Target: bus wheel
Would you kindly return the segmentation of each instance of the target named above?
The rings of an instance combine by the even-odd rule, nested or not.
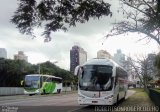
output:
[[[46,94],[45,90],[43,90],[43,94]]]
[[[61,89],[60,88],[58,93],[60,94],[61,93]]]
[[[117,99],[115,105],[118,106],[119,99],[119,95],[117,95]]]
[[[57,93],[60,94],[61,90],[62,89],[57,89]]]
[[[125,91],[124,98],[123,96],[122,100],[125,100],[126,94],[126,93]]]

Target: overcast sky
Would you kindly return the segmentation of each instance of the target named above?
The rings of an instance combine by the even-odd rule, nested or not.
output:
[[[125,36],[123,35],[112,37],[111,36],[108,40],[103,38],[112,27],[112,23],[120,20],[123,18],[120,14],[118,15],[117,16],[116,9],[118,5],[118,4],[117,0],[115,0],[109,1],[112,3],[111,8],[112,13],[113,11],[113,16],[112,18],[108,17],[101,18],[100,20],[91,20],[87,23],[83,24],[77,24],[77,26],[68,30],[68,32],[57,32],[52,34],[52,41],[48,43],[44,43],[44,39],[40,36],[41,30],[36,30],[37,38],[33,39],[31,37],[24,35],[20,34],[19,32],[11,22],[10,24],[10,20],[14,12],[18,6],[17,4],[17,0],[1,0],[0,9],[0,47],[2,48],[6,48],[7,52],[7,57],[11,59],[13,59],[13,55],[18,53],[16,52],[20,51],[24,51],[24,52],[28,57],[28,61],[31,63],[36,63],[43,62],[48,60],[53,61],[59,61],[56,64],[62,68],[67,69],[69,70],[70,58],[70,50],[72,46],[76,43],[82,47],[86,52],[87,50],[87,55],[88,59],[95,58],[98,50],[102,50],[100,49],[107,50],[113,56],[117,49],[121,49],[124,54],[133,56],[138,54],[139,55],[143,54],[145,55],[149,53],[156,53],[158,52],[158,48],[156,42],[152,41],[150,43],[146,44],[146,40],[140,41],[142,42],[137,42],[139,36],[141,35],[135,34],[130,34]]]

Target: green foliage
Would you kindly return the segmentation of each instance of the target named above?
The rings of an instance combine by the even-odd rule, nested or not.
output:
[[[47,62],[41,63],[40,66],[40,70],[41,74],[46,74],[53,75],[58,77],[62,77],[64,83],[65,82],[76,82],[74,81],[75,79],[74,75],[70,72],[60,68],[52,63],[48,61]]]
[[[25,75],[30,74],[35,74],[39,72],[39,65],[33,65],[22,60],[16,60],[4,59],[0,59],[0,87],[18,87],[22,86],[20,84],[21,80],[23,80]],[[46,63],[41,63],[40,66],[41,70],[41,74],[47,74],[57,76],[62,78],[64,82],[67,81],[71,83],[72,82],[74,83],[76,79],[71,72],[65,70],[58,67],[50,62],[44,62]]]
[[[18,60],[2,59],[0,59],[0,85],[1,87],[6,86],[14,87],[16,86],[20,86],[20,81],[23,80],[24,75],[31,69],[28,69],[32,66],[28,63],[24,61]]]
[[[34,27],[41,27],[43,24],[45,28],[43,35],[45,35],[45,41],[50,41],[51,39],[50,35],[52,30],[54,32],[58,30],[62,30],[66,31],[68,26],[76,26],[77,22],[81,23],[85,23],[87,21],[91,18],[99,18],[103,16],[107,16],[111,14],[110,9],[110,4],[106,3],[102,0],[19,0],[19,6],[15,12],[13,17],[11,20],[12,23],[16,24],[17,28],[22,32],[20,33],[33,35],[33,31]]]

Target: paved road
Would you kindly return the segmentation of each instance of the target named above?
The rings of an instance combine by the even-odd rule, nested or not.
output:
[[[19,110],[13,112],[82,112],[88,110],[86,111],[91,111],[91,112],[95,110],[95,106],[79,106],[77,102],[77,93],[72,93],[72,94],[50,95],[40,95],[30,96],[24,95],[16,96],[0,97],[0,111],[4,112],[8,112],[4,110],[6,109],[15,110]],[[127,98],[133,94],[135,92],[130,90],[129,90],[127,95],[126,98]]]

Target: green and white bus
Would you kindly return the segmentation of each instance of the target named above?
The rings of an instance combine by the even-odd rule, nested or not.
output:
[[[30,74],[25,76],[24,85],[24,94],[28,94],[30,95],[37,94],[41,94],[56,93],[61,93],[62,89],[62,78],[49,75],[35,74]]]

